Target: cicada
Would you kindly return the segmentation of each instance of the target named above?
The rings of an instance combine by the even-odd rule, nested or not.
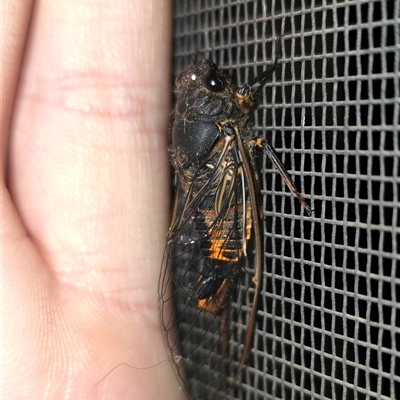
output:
[[[259,180],[255,158],[257,149],[266,153],[290,190],[310,214],[311,209],[297,189],[274,150],[264,137],[254,137],[248,115],[255,105],[257,93],[277,66],[280,52],[278,42],[274,61],[250,83],[237,88],[228,74],[211,61],[204,59],[188,67],[176,78],[176,102],[172,132],[171,156],[176,178],[176,189],[172,220],[167,234],[159,285],[160,317],[166,344],[184,388],[193,399],[221,399],[233,393],[236,379],[247,362],[251,349],[262,276],[262,242],[260,232],[260,209],[258,205]],[[247,282],[248,290],[244,292],[237,289],[240,282]]]

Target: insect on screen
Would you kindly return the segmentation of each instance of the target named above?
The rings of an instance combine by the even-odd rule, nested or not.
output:
[[[176,0],[174,16],[174,70],[176,75],[196,61],[206,57],[230,74],[239,87],[260,74],[273,59],[279,36],[282,50],[276,70],[262,90],[253,117],[254,137],[264,136],[274,148],[300,191],[314,210],[310,217],[285,186],[280,176],[265,154],[258,155],[261,189],[259,205],[262,210],[261,229],[263,248],[262,284],[250,356],[233,390],[226,397],[236,399],[344,399],[400,399],[400,166],[399,122],[400,118],[400,1],[293,1]],[[252,285],[250,264],[235,293],[242,303],[251,302]],[[240,346],[249,318],[238,311],[230,340]],[[198,398],[222,399],[210,380],[188,384],[203,387]],[[202,380],[200,375],[187,378]],[[208,353],[204,363],[213,358]],[[208,378],[214,373],[211,365]]]

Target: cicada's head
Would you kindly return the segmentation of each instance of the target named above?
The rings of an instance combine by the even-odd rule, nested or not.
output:
[[[190,122],[196,120],[208,120],[218,122],[224,117],[228,117],[232,108],[233,94],[235,90],[230,77],[224,71],[219,68],[211,61],[204,59],[184,70],[176,79],[176,95],[177,99],[175,113],[177,118],[182,118]]]
[[[199,165],[205,160],[221,133],[218,128],[217,124],[230,118],[237,103],[235,99],[235,88],[230,77],[209,60],[203,59],[182,72],[176,79],[176,101],[174,125],[172,131],[172,150],[179,154],[188,164]]]

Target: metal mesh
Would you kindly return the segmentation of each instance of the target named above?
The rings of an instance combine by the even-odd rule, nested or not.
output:
[[[195,58],[207,57],[229,70],[239,85],[249,81],[271,60],[272,45],[278,36],[282,36],[282,56],[279,68],[265,89],[254,119],[255,135],[265,135],[275,148],[300,189],[316,211],[309,218],[285,188],[279,176],[265,158],[262,162],[265,260],[263,286],[251,359],[246,369],[237,399],[300,399],[304,398],[327,399],[400,399],[400,242],[400,170],[399,120],[400,110],[400,1],[260,1],[176,0],[175,4],[174,61],[175,73],[179,72]]]

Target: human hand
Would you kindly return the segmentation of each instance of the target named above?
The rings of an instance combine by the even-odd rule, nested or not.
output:
[[[3,171],[2,206],[3,284],[3,399],[177,399],[183,397],[169,361],[148,369],[135,369],[152,366],[167,359],[158,320],[157,284],[169,214],[169,168],[167,159],[170,69],[171,3],[154,0],[88,1],[43,1],[34,2],[4,2],[2,6],[2,95]],[[119,363],[126,363],[136,368],[121,365],[106,376]]]

